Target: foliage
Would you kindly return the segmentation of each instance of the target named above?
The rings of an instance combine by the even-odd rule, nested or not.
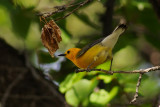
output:
[[[58,0],[39,0],[35,0],[34,2],[26,0],[11,0],[13,1],[5,0],[1,0],[0,3],[0,37],[5,39],[11,45],[20,50],[26,49],[30,51],[30,56],[31,60],[35,66],[39,67],[40,63],[42,69],[46,68],[44,67],[46,64],[54,80],[53,81],[58,83],[60,92],[65,95],[66,102],[73,106],[84,106],[93,107],[100,106],[104,107],[108,104],[128,104],[128,99],[127,95],[131,98],[135,90],[136,84],[138,77],[138,75],[117,74],[112,76],[97,71],[91,72],[75,73],[74,70],[76,69],[71,62],[63,58],[57,57],[53,59],[50,57],[48,53],[41,51],[43,47],[44,48],[41,42],[40,35],[42,26],[36,14],[37,11],[41,11],[46,12],[50,9],[51,11],[55,10],[52,7],[70,3],[72,0],[68,1]],[[149,2],[145,0],[120,0],[115,2],[113,17],[113,28],[119,23],[120,18],[125,18],[129,22],[127,31],[121,36],[113,51],[114,53],[113,70],[124,70],[128,71],[136,69],[149,67],[155,64],[152,57],[156,58],[152,55],[155,51],[160,54],[159,50],[160,50],[160,35],[160,24],[153,8]],[[92,41],[102,37],[102,23],[101,19],[106,10],[105,4],[108,0],[98,0],[90,3],[81,8],[77,11],[68,17],[60,20],[55,23],[60,27],[62,34],[62,41],[60,45],[60,49],[56,52],[55,56],[60,53],[62,53],[69,48],[74,47],[82,47]],[[146,106],[148,102],[150,105],[153,98],[160,93],[160,87],[158,84],[160,80],[159,75],[148,73],[142,80],[142,84],[144,84],[140,86],[140,94],[144,97],[141,106]],[[60,13],[54,14],[51,18],[55,19],[64,15],[74,8],[68,10]],[[97,67],[98,68],[104,69],[108,70],[110,63],[109,61]],[[84,1],[82,0],[78,0],[77,3]],[[52,67],[48,65],[52,63]],[[146,52],[146,48],[148,49]]]

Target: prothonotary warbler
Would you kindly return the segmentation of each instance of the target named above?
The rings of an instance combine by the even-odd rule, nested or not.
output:
[[[113,59],[112,54],[112,50],[114,47],[120,35],[126,30],[127,26],[124,24],[120,24],[120,25],[115,28],[115,29],[111,34],[104,38],[101,38],[90,44],[89,44],[83,48],[82,49],[78,48],[72,48],[67,50],[64,54],[60,54],[59,56],[64,56],[70,60],[78,67],[82,69],[90,69],[96,67],[96,66],[105,62],[108,60],[111,60],[111,64],[110,69],[111,71],[112,61]]]

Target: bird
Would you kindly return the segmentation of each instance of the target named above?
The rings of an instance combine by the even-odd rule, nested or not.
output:
[[[65,53],[57,55],[60,56],[64,56],[68,59],[72,61],[78,68],[83,69],[91,69],[109,60],[111,60],[110,68],[109,70],[111,71],[112,64],[113,58],[112,51],[114,47],[117,42],[120,35],[127,29],[127,25],[123,23],[121,24],[120,24],[115,28],[111,34],[103,38],[98,39],[91,43],[87,45],[83,48],[82,49],[78,48],[72,48],[68,49]]]

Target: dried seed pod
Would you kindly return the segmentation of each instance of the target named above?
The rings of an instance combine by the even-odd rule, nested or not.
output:
[[[59,47],[58,44],[62,39],[61,37],[61,33],[60,29],[56,23],[55,24],[54,20],[51,20],[47,23],[46,23],[42,29],[41,37],[43,45],[47,48],[51,56],[54,57],[54,54]]]

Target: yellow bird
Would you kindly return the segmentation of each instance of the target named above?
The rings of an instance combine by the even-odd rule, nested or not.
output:
[[[101,38],[88,45],[81,49],[79,48],[72,48],[67,50],[64,54],[60,54],[59,56],[64,56],[68,59],[72,61],[76,66],[82,69],[90,69],[96,67],[96,66],[105,62],[108,60],[111,60],[111,64],[110,69],[111,70],[112,63],[113,59],[112,54],[112,50],[114,47],[120,35],[126,30],[127,26],[124,24],[120,24],[120,25],[115,28],[115,29],[111,34],[104,38]]]

